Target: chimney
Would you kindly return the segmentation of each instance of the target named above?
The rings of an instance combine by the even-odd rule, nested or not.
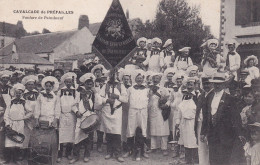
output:
[[[90,28],[89,27],[89,19],[87,15],[82,15],[79,17],[78,30],[79,30],[83,28],[84,27]]]
[[[16,38],[20,38],[24,36],[25,36],[26,32],[23,26],[23,22],[22,21],[18,21],[16,26],[16,30],[15,34]]]

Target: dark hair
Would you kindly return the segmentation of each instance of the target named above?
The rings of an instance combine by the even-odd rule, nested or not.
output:
[[[250,61],[253,60],[254,66],[255,64],[255,60],[251,58],[252,59],[248,59],[247,62],[247,66],[248,66]]]
[[[93,73],[94,73],[99,70],[102,72],[103,72],[103,68],[98,68],[94,69]]]
[[[54,86],[54,82],[50,81],[47,81],[46,83],[45,81],[45,85],[48,83],[49,83],[53,86]]]

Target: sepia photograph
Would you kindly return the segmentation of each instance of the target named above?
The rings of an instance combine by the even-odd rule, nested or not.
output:
[[[85,165],[255,165],[260,165],[260,66],[257,62],[260,58],[260,0],[37,0],[0,0],[0,165]]]

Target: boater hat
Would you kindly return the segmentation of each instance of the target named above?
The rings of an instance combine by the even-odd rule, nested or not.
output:
[[[220,73],[218,72],[214,74],[213,78],[209,80],[209,82],[216,83],[223,83],[227,81],[227,78],[225,73]]]

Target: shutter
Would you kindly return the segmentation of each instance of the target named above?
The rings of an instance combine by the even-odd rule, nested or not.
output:
[[[250,1],[252,0],[236,0],[236,4],[235,8],[236,6],[235,13],[235,25],[245,25],[249,23],[250,21],[250,7],[251,9]]]

